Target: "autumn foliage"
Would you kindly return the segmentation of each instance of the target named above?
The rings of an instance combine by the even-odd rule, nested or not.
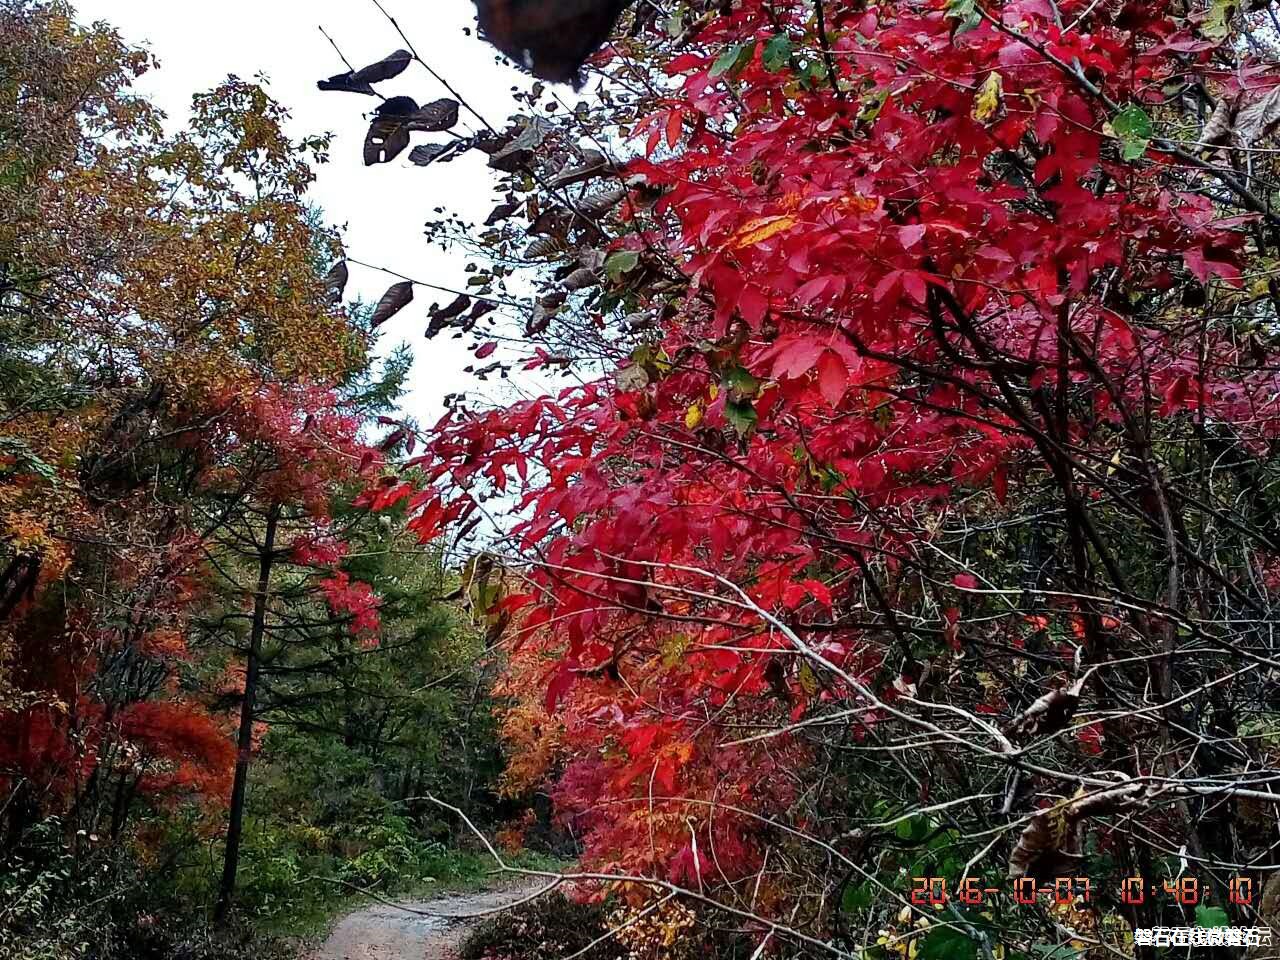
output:
[[[289,512],[288,538],[326,536],[334,494],[381,460],[359,436],[367,418],[340,398],[342,383],[367,363],[368,331],[348,315],[318,268],[333,246],[303,198],[326,141],[292,141],[281,130],[286,115],[261,87],[235,79],[195,99],[189,128],[166,137],[158,113],[129,87],[152,64],[105,28],[79,27],[63,4],[0,3],[0,115],[9,134],[0,136],[0,417],[0,793],[7,816],[0,846],[6,849],[39,817],[59,814],[82,833],[119,834],[139,798],[161,803],[198,799],[217,811],[228,799],[236,756],[234,713],[199,679],[209,660],[207,647],[195,653],[196,626],[217,600],[241,613],[253,603],[252,591],[229,574],[272,503]],[[376,602],[344,573],[339,552],[314,569],[335,615],[369,637],[377,633]]]
[[[763,919],[761,931],[839,931],[841,904],[905,902],[902,874],[1012,876],[1160,874],[1173,850],[1191,851],[1219,885],[1237,864],[1263,864],[1273,829],[1240,805],[1278,758],[1246,733],[1272,729],[1266,673],[1277,594],[1273,456],[1279,426],[1271,153],[1277,74],[1257,16],[1229,4],[940,0],[864,3],[741,0],[681,6],[667,18],[636,6],[595,65],[604,76],[604,112],[522,120],[484,149],[507,194],[489,221],[493,292],[506,271],[531,267],[542,284],[519,353],[528,370],[604,362],[616,372],[498,410],[459,405],[426,434],[414,525],[425,540],[475,521],[495,495],[513,504],[506,561],[523,581],[495,609],[513,616],[507,635],[518,785],[551,778],[560,812],[584,840],[587,869],[708,890]],[[973,950],[997,936],[971,927],[936,935],[935,952],[958,936]],[[635,153],[611,166],[597,149],[627,135]],[[1151,926],[1165,906],[1124,907],[1124,923]],[[439,309],[442,326],[475,327],[454,308]],[[522,210],[536,242],[517,253]],[[592,176],[626,186],[608,201]],[[904,953],[920,927],[889,938]]]

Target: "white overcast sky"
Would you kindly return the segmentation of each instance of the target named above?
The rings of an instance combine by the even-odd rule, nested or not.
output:
[[[471,154],[449,164],[420,169],[408,163],[405,154],[392,163],[366,169],[362,162],[362,145],[374,99],[358,95],[317,91],[316,81],[345,69],[319,28],[323,26],[357,69],[404,45],[371,0],[227,0],[198,4],[159,0],[77,0],[80,21],[107,20],[131,43],[148,46],[161,67],[144,77],[139,87],[178,124],[186,119],[192,94],[212,88],[232,72],[247,79],[265,73],[272,95],[292,111],[292,135],[327,132],[336,134],[330,163],[320,168],[312,196],[330,222],[342,227],[349,256],[425,281],[458,288],[465,282],[464,259],[430,248],[421,232],[434,207],[443,206],[471,220],[483,219],[494,204],[493,180],[482,155]],[[496,127],[516,110],[510,87],[527,88],[530,79],[495,61],[494,51],[475,37],[473,0],[384,0],[422,57]],[[409,342],[417,358],[405,411],[430,425],[439,415],[445,393],[501,389],[476,382],[462,370],[472,359],[465,340],[423,339],[427,308],[435,298],[446,303],[451,297],[418,288],[414,303],[384,328],[384,343]],[[398,78],[380,86],[384,94],[408,94],[422,103],[448,94],[416,64]],[[376,300],[395,278],[354,266],[347,294]],[[476,125],[464,110],[458,131],[469,132]]]

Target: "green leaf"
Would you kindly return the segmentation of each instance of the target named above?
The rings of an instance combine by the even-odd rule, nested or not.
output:
[[[1127,161],[1133,161],[1143,156],[1154,134],[1154,127],[1150,117],[1143,108],[1135,104],[1122,109],[1111,121],[1111,127],[1116,137],[1122,142],[1122,158]]]
[[[1208,907],[1204,905],[1196,906],[1195,915],[1196,925],[1200,927],[1209,928],[1226,927],[1231,923],[1225,910],[1221,907]]]
[[[914,816],[899,822],[895,825],[895,832],[898,838],[915,843],[922,841],[928,834],[931,827],[928,819],[923,816]]]
[[[847,913],[858,913],[870,907],[874,899],[874,892],[871,883],[863,883],[846,887],[842,899],[842,910]]]
[[[758,421],[758,415],[753,405],[749,402],[726,402],[724,410],[726,419],[734,430],[741,436],[746,436],[756,425]]]
[[[612,282],[618,282],[622,276],[634,270],[639,265],[639,255],[637,251],[624,250],[614,252],[606,259],[605,266],[606,273]]]
[[[744,368],[736,366],[727,371],[722,378],[722,387],[729,395],[731,400],[736,401],[754,397],[759,387],[759,381]]]
[[[875,121],[878,117],[888,99],[889,93],[888,88],[871,92],[860,101],[860,108],[856,119],[860,122],[870,123]]]
[[[954,37],[960,35],[976,28],[981,22],[981,16],[978,10],[976,0],[949,0],[946,9],[946,16],[956,22],[952,32]]]
[[[1211,4],[1207,15],[1201,25],[1201,32],[1208,38],[1218,40],[1224,40],[1232,33],[1232,25],[1239,6],[1238,0],[1214,0]]]
[[[736,73],[745,67],[751,60],[754,54],[755,46],[754,40],[727,46],[713,64],[708,76],[715,78],[731,72]]]
[[[825,66],[820,59],[815,58],[808,63],[805,73],[805,77],[810,87],[815,87],[827,78],[827,71]]]
[[[938,927],[931,930],[923,942],[917,956],[918,960],[972,960],[978,955],[978,944],[959,931],[950,927]]]
[[[1085,951],[1076,949],[1066,944],[1031,944],[1030,948],[1032,955],[1040,960],[1082,960],[1085,956]]]
[[[685,4],[681,3],[673,10],[667,18],[664,25],[666,31],[669,36],[673,38],[677,38],[681,36],[684,30],[684,17],[687,9]]]
[[[762,53],[762,61],[765,69],[771,73],[777,73],[783,69],[789,64],[794,51],[794,45],[788,36],[781,34],[773,37],[766,43]]]
[[[56,469],[40,457],[22,440],[16,437],[2,436],[0,440],[0,451],[12,457],[14,461],[15,472],[33,474],[52,484],[58,484],[58,474]]]
[[[741,53],[741,44],[734,44],[725,48],[714,62],[708,75],[713,78],[719,77],[732,69]]]

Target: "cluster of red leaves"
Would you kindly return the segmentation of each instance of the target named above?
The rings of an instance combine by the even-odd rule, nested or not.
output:
[[[321,582],[320,586],[333,613],[350,617],[352,632],[365,637],[367,642],[374,643],[380,626],[378,611],[379,602],[371,586],[361,581],[353,581],[347,572],[339,570]]]
[[[55,622],[44,623],[37,609],[26,623],[30,636],[47,638],[38,649],[20,643],[13,666],[16,685],[32,694],[31,704],[0,714],[0,789],[23,777],[59,803],[69,799],[100,763],[109,763],[111,774],[136,779],[139,792],[156,797],[198,796],[219,803],[228,797],[236,752],[224,717],[196,698],[178,698],[177,670],[190,656],[185,637],[191,616],[207,598],[206,543],[194,529],[176,532],[167,543],[120,558],[115,580],[135,605],[122,627],[92,627],[88,611],[75,614],[59,634]],[[378,603],[371,588],[339,568],[347,552],[331,530],[331,501],[342,485],[380,467],[383,460],[360,439],[362,420],[346,410],[333,390],[321,386],[267,386],[246,397],[232,391],[218,398],[204,428],[185,433],[183,442],[204,467],[198,476],[198,494],[229,495],[259,504],[282,502],[298,506],[297,534],[289,552],[291,562],[316,569],[319,592],[335,616],[349,618],[351,630],[373,644],[379,631]],[[84,692],[103,662],[129,649],[169,672],[163,687],[170,699],[118,704],[99,700]],[[243,667],[232,663],[221,694],[239,694],[243,689]]]
[[[533,592],[506,602],[523,614],[515,669],[545,693],[544,709],[561,721],[572,762],[556,791],[562,811],[579,819],[595,864],[697,882],[713,849],[721,875],[745,875],[760,864],[752,832],[789,805],[805,750],[788,736],[726,746],[721,722],[747,732],[801,718],[818,702],[851,698],[848,686],[799,666],[792,643],[758,614],[784,620],[842,674],[892,700],[896,689],[884,676],[894,608],[914,601],[894,593],[894,579],[960,488],[987,490],[999,504],[1049,444],[1004,378],[1021,377],[1033,391],[1086,390],[1089,415],[1065,414],[1062,441],[1087,446],[1099,423],[1123,432],[1127,409],[1171,419],[1190,411],[1234,425],[1253,444],[1276,436],[1280,387],[1273,365],[1243,364],[1238,343],[1191,325],[1132,323],[1130,305],[1192,281],[1239,283],[1246,218],[1219,219],[1211,200],[1164,174],[1174,158],[1154,147],[1126,159],[1108,128],[1118,104],[1159,111],[1163,82],[1191,66],[1209,73],[1209,42],[1168,3],[1017,0],[963,26],[941,0],[887,1],[865,11],[828,3],[830,56],[839,76],[798,86],[793,67],[765,63],[766,43],[784,31],[818,49],[809,4],[744,0],[706,26],[699,51],[676,56],[667,67],[681,92],[644,124],[650,155],[632,168],[664,192],[655,213],[673,227],[634,234],[625,243],[640,255],[653,248],[681,265],[691,284],[682,310],[664,314],[652,355],[681,360],[636,381],[601,380],[494,412],[448,416],[433,428],[419,466],[433,485],[412,498],[413,525],[425,540],[475,514],[480,493],[522,483],[521,519],[514,531],[531,561]],[[965,573],[936,587],[945,635],[957,646],[958,594],[981,585]],[[1017,178],[990,173],[1028,143],[1039,158]],[[726,84],[723,50],[754,50]],[[1231,90],[1261,77],[1213,77]],[[1084,15],[1089,29],[1062,28]]]

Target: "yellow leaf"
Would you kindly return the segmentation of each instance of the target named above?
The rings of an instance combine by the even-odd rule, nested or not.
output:
[[[679,664],[685,653],[692,645],[692,639],[686,634],[677,634],[668,638],[661,646],[662,662],[665,667],[672,668]]]
[[[730,240],[730,246],[735,249],[739,249],[758,244],[794,226],[797,221],[795,217],[788,215],[778,215],[752,219],[742,226]]]
[[[695,403],[689,406],[685,416],[685,422],[686,428],[692,430],[699,426],[703,419],[703,411],[699,404]]]
[[[1002,94],[1002,77],[998,72],[992,71],[983,83],[975,99],[972,114],[973,119],[979,122],[985,122],[993,118],[999,107]]]
[[[799,670],[798,677],[799,684],[806,695],[811,696],[815,695],[818,691],[819,687],[818,680],[807,660],[802,662]],[[907,914],[907,920],[910,916],[910,907],[903,908]]]

